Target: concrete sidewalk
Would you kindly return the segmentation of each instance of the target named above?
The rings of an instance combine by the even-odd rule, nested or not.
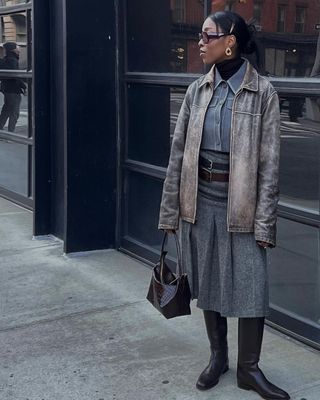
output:
[[[248,400],[261,399],[256,393],[238,389],[236,383],[237,319],[229,318],[230,371],[222,377],[218,386],[207,392],[199,392],[195,387],[196,378],[208,362],[209,350],[201,311],[193,305],[192,316],[166,320],[145,300],[151,272],[146,266],[116,251],[102,251],[64,257],[60,241],[50,238],[31,240],[32,224],[32,214],[0,198],[0,251],[1,273],[0,287],[1,301],[0,336],[0,400],[196,400]],[[260,365],[269,379],[288,391],[294,400],[320,400],[320,353],[266,327]]]

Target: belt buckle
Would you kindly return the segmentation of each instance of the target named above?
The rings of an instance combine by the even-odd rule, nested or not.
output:
[[[210,165],[208,168],[209,171],[210,169],[210,172],[213,168],[213,161],[209,159],[206,160],[209,161]]]
[[[211,169],[207,168],[208,167],[203,167],[203,168],[209,175],[209,180],[210,182],[213,181],[213,177],[215,173],[212,171],[212,167],[211,165]]]

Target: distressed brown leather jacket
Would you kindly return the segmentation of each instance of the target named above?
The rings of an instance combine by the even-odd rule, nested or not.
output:
[[[264,77],[259,74],[249,61],[245,60],[247,64],[246,72],[242,83],[234,99],[233,105],[230,138],[230,162],[227,213],[227,232],[254,232],[256,241],[268,242],[272,248],[276,246],[276,232],[277,206],[279,199],[278,179],[279,175],[280,141],[280,115],[278,95],[271,83]],[[163,188],[158,229],[179,229],[179,218],[194,224],[196,220],[196,213],[198,186],[198,162],[204,122],[206,111],[213,94],[215,66],[213,66],[208,74],[202,76],[188,87],[178,118],[173,138],[168,166]]]

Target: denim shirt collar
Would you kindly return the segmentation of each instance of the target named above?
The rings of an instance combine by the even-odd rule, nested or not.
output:
[[[235,94],[239,88],[243,80],[246,70],[247,66],[245,61],[234,75],[233,75],[226,81],[229,86],[233,92]],[[221,76],[217,68],[215,68],[215,81],[214,90],[218,87],[220,83],[224,81]]]
[[[246,58],[242,57],[245,61],[243,65],[240,69],[246,65],[246,69],[245,74],[243,80],[241,84],[242,88],[253,91],[258,91],[258,73],[257,71]],[[204,74],[199,84],[199,88],[207,84],[213,85],[212,84],[215,79],[215,69],[216,71],[215,65],[213,65],[209,72],[205,75]]]

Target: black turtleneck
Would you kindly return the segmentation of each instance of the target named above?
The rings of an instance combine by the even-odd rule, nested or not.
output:
[[[236,57],[236,58],[224,60],[224,61],[215,64],[222,78],[222,79],[227,80],[237,72],[245,60],[240,57]]]

